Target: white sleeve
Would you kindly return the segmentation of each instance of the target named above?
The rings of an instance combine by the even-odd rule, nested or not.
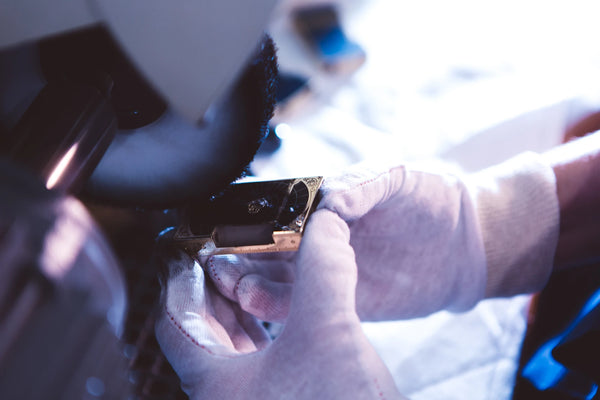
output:
[[[487,266],[486,297],[502,297],[534,292],[541,289],[547,281],[552,270],[554,256],[559,234],[559,208],[556,190],[555,176],[551,167],[544,163],[540,155],[533,153],[524,153],[503,163],[481,171],[466,178],[467,185],[474,200],[484,242]]]

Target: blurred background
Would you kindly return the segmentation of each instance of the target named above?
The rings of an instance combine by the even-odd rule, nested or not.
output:
[[[381,153],[383,141],[393,143],[394,158],[405,160],[420,160],[440,157],[473,169],[504,159],[522,148],[543,149],[560,141],[560,128],[550,118],[563,119],[571,111],[567,105],[536,121],[531,128],[503,134],[503,146],[479,161],[457,151],[484,131],[529,112],[549,108],[567,100],[598,95],[600,53],[595,16],[599,7],[596,2],[587,0],[563,1],[440,1],[402,2],[387,0],[352,0],[329,2],[321,1],[284,1],[275,17],[270,30],[278,46],[281,71],[306,79],[309,92],[298,96],[276,120],[288,124],[280,131],[291,140],[281,148],[280,154],[296,153],[307,147],[318,150],[322,141],[329,141],[337,150],[338,156],[297,167],[288,166],[279,155],[268,161],[281,173],[296,173],[296,167],[313,173]],[[338,12],[340,24],[348,40],[357,43],[364,52],[364,64],[352,65],[353,56],[339,56],[340,64],[351,64],[354,69],[328,70],[322,66],[324,57],[307,44],[294,21],[292,9],[314,4],[333,4]],[[255,163],[254,170],[259,174],[278,174],[261,163]],[[484,150],[487,143],[480,143],[477,150]]]

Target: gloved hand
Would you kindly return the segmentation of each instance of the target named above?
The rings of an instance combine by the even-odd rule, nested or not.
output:
[[[182,252],[178,259],[167,260],[161,302],[161,312],[156,327],[157,338],[164,353],[181,379],[184,390],[194,399],[394,399],[401,398],[388,371],[363,334],[355,309],[355,292],[357,269],[346,223],[330,211],[320,210],[315,213],[307,225],[301,247],[291,263],[294,276],[293,290],[289,301],[289,313],[284,330],[272,343],[259,322],[217,291],[198,264]]]
[[[350,243],[355,252],[358,266],[357,311],[362,320],[385,320],[422,316],[441,309],[462,310],[470,308],[484,296],[486,283],[486,265],[482,239],[473,205],[464,184],[454,177],[409,170],[403,166],[382,171],[361,165],[339,178],[326,180],[319,208],[333,211],[350,224]],[[244,309],[266,320],[277,321],[286,318],[292,279],[288,255],[275,254],[216,258],[211,262],[209,271],[221,292],[231,299],[240,303]],[[329,252],[329,241],[335,242],[338,238],[324,235],[322,250]]]
[[[597,133],[542,154],[525,153],[498,165],[459,179],[451,176],[414,171],[404,167],[371,169],[359,166],[340,178],[326,180],[324,197],[319,207],[332,210],[348,222],[351,230],[351,244],[355,251],[358,265],[357,310],[362,320],[378,320],[416,317],[441,309],[466,310],[483,298],[532,293],[543,288],[555,264],[559,267],[578,265],[600,256],[595,206],[599,198],[600,137]],[[285,318],[292,279],[287,256],[278,254],[216,259],[209,270],[221,292],[247,310],[266,320],[281,320]],[[591,119],[585,119],[585,132],[598,128],[599,114],[593,114]]]

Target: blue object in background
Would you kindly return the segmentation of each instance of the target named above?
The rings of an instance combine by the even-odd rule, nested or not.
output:
[[[562,363],[556,360],[555,355],[560,353],[561,348],[573,348],[577,341],[582,342],[582,338],[586,338],[591,332],[600,339],[600,290],[597,290],[588,300],[572,323],[562,333],[548,341],[537,350],[523,369],[522,376],[530,381],[540,391],[552,389],[565,393],[574,398],[590,400],[598,393],[598,375],[600,375],[600,361],[592,351],[578,354],[573,355],[563,352],[563,357]],[[600,347],[600,342],[593,340],[591,345],[596,349]],[[582,362],[581,358],[592,358]]]

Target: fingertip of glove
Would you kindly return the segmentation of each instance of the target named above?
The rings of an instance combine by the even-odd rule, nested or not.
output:
[[[327,209],[321,209],[312,214],[305,236],[306,235],[310,237],[323,236],[343,237],[344,241],[349,241],[350,237],[350,231],[346,222],[336,213]]]
[[[236,287],[236,295],[242,308],[246,311],[265,321],[280,322],[287,317],[292,289],[292,285],[289,283],[273,282],[265,279],[259,275],[250,274],[241,278]]]
[[[216,255],[208,258],[203,265],[205,270],[208,274],[221,293],[233,301],[237,300],[235,290],[235,288],[239,281],[242,275],[242,271],[240,267],[241,261],[236,255]]]

